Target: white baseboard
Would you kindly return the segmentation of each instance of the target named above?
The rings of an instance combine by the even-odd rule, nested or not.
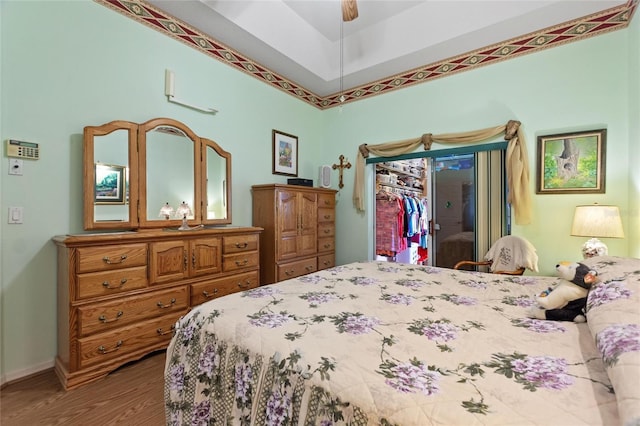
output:
[[[23,378],[43,371],[49,369],[53,368],[55,364],[55,359],[50,361],[44,362],[30,367],[28,368],[12,372],[0,376],[0,386],[4,386],[6,384]]]

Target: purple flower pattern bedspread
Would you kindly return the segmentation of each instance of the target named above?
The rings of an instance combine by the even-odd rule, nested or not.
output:
[[[640,260],[600,256],[586,261],[602,278],[589,294],[587,323],[553,322],[526,318],[526,311],[538,293],[560,281],[554,277],[503,276],[422,266],[377,262],[354,263],[220,298],[197,307],[176,324],[176,333],[167,351],[165,374],[165,403],[167,424],[176,425],[440,425],[640,425]]]

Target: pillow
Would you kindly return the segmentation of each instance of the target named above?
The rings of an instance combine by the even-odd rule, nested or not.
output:
[[[597,256],[581,262],[598,272],[598,281],[591,289],[588,295],[586,308],[588,325],[602,358],[616,395],[622,425],[640,425],[640,348],[640,259],[605,256]]]

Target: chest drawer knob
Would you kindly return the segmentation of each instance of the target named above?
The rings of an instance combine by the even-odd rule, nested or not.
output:
[[[238,248],[245,248],[249,245],[248,244],[247,242],[242,242],[244,243],[235,243],[235,247]]]
[[[238,287],[242,289],[249,288],[251,285],[251,281],[247,279],[245,283],[241,282],[238,282]]]
[[[99,354],[107,354],[119,350],[123,343],[122,339],[121,341],[120,339],[112,349],[108,349],[106,348],[102,345],[98,347],[97,351],[101,353]]]
[[[218,293],[218,289],[216,287],[213,291],[213,293],[210,293],[205,290],[202,293],[205,298],[209,298],[213,297]]]
[[[118,264],[122,263],[127,259],[127,255],[123,255],[116,261],[112,261],[109,256],[105,256],[102,260],[107,264]]]
[[[100,315],[98,319],[103,323],[108,323],[116,321],[123,315],[123,311],[118,311],[115,318],[108,320],[105,315]]]
[[[176,303],[176,299],[174,298],[172,298],[170,302],[170,304],[166,305],[165,304],[161,302],[157,302],[157,304],[158,308],[162,309],[166,309],[171,307]]]
[[[157,330],[157,334],[161,336],[164,335],[171,334],[173,333],[175,329],[175,325],[172,325],[169,330],[163,330],[163,328],[158,328]]]
[[[243,266],[247,264],[248,263],[248,259],[243,259],[245,260],[241,261],[236,260],[235,263],[238,266]]]
[[[103,282],[102,285],[104,287],[107,289],[119,289],[123,287],[124,285],[128,280],[125,278],[124,278],[120,280],[120,284],[117,286],[111,286],[111,283],[108,281]]]

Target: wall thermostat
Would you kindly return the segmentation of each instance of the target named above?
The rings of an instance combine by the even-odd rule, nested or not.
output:
[[[6,141],[6,155],[9,157],[16,157],[26,159],[39,160],[39,144],[35,143],[15,140],[10,139]]]

